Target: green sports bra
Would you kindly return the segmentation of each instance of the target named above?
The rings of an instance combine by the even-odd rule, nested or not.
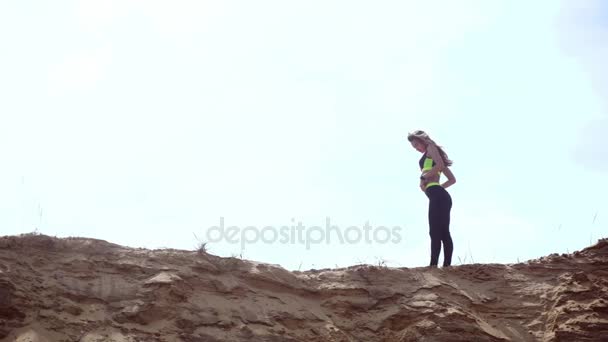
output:
[[[426,153],[424,153],[419,162],[420,167],[422,172],[429,171],[436,165],[436,164],[434,160],[432,158],[428,157]],[[427,183],[426,188],[436,185],[440,185],[440,183],[438,182],[431,182]],[[441,172],[439,172],[439,176],[441,176]]]

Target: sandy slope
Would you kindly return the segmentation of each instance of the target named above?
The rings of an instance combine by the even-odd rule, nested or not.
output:
[[[151,250],[127,248],[99,240],[83,238],[60,239],[43,235],[29,235],[0,237],[0,341],[38,342],[57,341],[99,342],[104,341],[308,341],[608,341],[608,239],[600,240],[596,245],[569,255],[554,255],[520,264],[480,264],[457,266],[450,269],[354,267],[290,273],[278,266],[181,250]]]

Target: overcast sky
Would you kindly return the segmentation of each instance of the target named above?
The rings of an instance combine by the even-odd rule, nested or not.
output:
[[[406,140],[408,130],[423,129],[455,160],[452,169],[458,182],[448,189],[453,199],[451,232],[454,240],[454,265],[464,262],[507,263],[580,249],[607,235],[608,215],[608,66],[608,7],[600,1],[551,1],[216,1],[85,0],[79,1],[1,1],[0,15],[0,235],[38,231],[47,235],[91,237],[133,247],[194,249],[221,220],[237,229],[294,226],[299,222],[318,239],[328,220],[342,232],[368,223],[374,233],[398,228],[399,242],[325,243],[274,242],[230,243],[225,239],[207,244],[211,253],[223,256],[236,255],[293,269],[323,268],[384,261],[390,266],[411,267],[428,265],[430,244],[427,219],[428,198],[418,189],[419,155]]]

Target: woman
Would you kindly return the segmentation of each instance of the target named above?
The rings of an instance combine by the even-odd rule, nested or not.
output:
[[[424,131],[417,130],[408,134],[408,140],[417,151],[424,153],[419,163],[422,174],[420,178],[420,187],[429,199],[429,207],[428,214],[431,242],[431,254],[430,267],[437,267],[442,243],[444,254],[443,266],[447,267],[451,265],[451,261],[453,250],[453,244],[449,229],[452,200],[450,194],[444,189],[456,183],[454,175],[448,167],[453,163],[448,157],[444,150],[433,141]],[[438,183],[442,172],[447,176],[447,181],[442,184]]]

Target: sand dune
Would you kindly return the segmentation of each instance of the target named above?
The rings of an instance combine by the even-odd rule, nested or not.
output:
[[[233,258],[224,258],[194,251],[133,249],[89,238],[56,238],[43,235],[27,235],[0,237],[0,341],[39,342],[71,341],[90,342],[179,341],[202,342],[227,341],[499,341],[608,341],[608,239],[601,240],[593,246],[567,255],[553,255],[517,264],[479,264],[456,266],[449,269],[390,268],[361,265],[346,268],[290,272],[278,266]]]

